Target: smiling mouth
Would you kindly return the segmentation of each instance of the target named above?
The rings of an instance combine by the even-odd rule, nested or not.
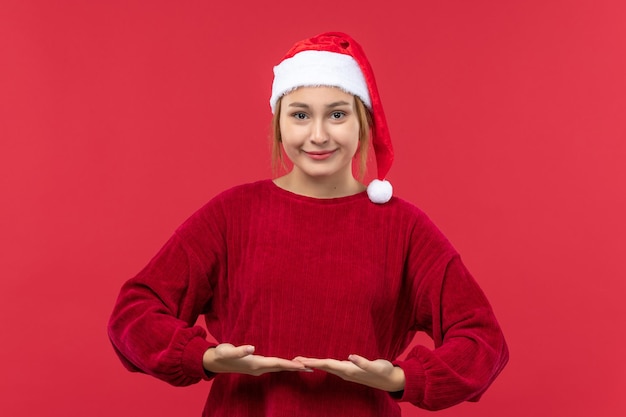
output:
[[[304,153],[308,155],[311,158],[315,160],[323,160],[328,158],[334,154],[335,150],[331,150],[327,151],[304,151]]]

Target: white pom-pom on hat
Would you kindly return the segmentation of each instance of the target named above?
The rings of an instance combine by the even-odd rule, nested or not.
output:
[[[285,94],[299,87],[308,86],[327,86],[340,88],[361,98],[371,112],[372,118],[371,138],[376,158],[377,178],[368,187],[367,192],[371,201],[378,204],[384,204],[390,200],[393,190],[390,183],[385,179],[394,159],[393,149],[387,124],[372,68],[361,46],[348,35],[338,32],[327,32],[298,42],[288,51],[281,62],[274,69],[274,78],[270,106],[274,112],[277,101]]]
[[[370,200],[374,203],[378,204],[382,204],[387,203],[391,199],[393,192],[393,188],[390,182],[386,180],[381,180],[375,179],[367,186],[367,193]]]

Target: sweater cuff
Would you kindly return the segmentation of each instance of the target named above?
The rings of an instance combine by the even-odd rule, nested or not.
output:
[[[182,357],[182,369],[184,374],[196,378],[200,378],[204,380],[211,380],[211,373],[207,374],[203,366],[203,355],[210,347],[216,346],[202,337],[195,337],[185,346]]]
[[[404,361],[394,361],[393,365],[403,369],[405,376],[405,386],[404,390],[396,393],[392,393],[392,397],[397,401],[402,402],[410,402],[414,404],[421,403],[424,397],[425,389],[425,372],[421,363],[415,360],[408,360]]]

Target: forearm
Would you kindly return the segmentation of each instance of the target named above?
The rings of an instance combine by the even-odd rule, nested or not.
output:
[[[211,290],[206,281],[205,267],[186,249],[184,242],[175,234],[144,269],[123,285],[109,321],[108,334],[118,354],[129,369],[144,372],[164,380],[174,385],[189,385],[207,377],[202,367],[202,356],[210,345],[206,339],[207,333],[202,327],[194,325],[203,308],[211,297]]]
[[[410,402],[419,407],[430,410],[437,410],[449,407],[464,401],[477,401],[483,393],[492,383],[508,361],[508,350],[502,337],[501,342],[491,341],[488,346],[478,346],[472,339],[439,349],[431,350],[423,346],[416,346],[409,354],[406,360],[393,363],[403,368],[406,376],[406,383],[403,392],[398,394],[398,400]]]
[[[211,344],[206,340],[206,333],[204,329],[198,326],[190,326],[184,321],[163,312],[153,301],[125,300],[123,294],[112,314],[108,327],[108,335],[124,365],[131,371],[140,371],[154,376],[174,385],[187,385],[195,383],[202,379],[206,379],[202,366],[202,355]]]
[[[495,379],[508,361],[508,349],[502,332],[488,300],[458,256],[454,256],[448,263],[441,281],[434,280],[422,300],[422,309],[416,307],[417,317],[426,317],[430,319],[419,322],[419,329],[430,329],[436,346],[434,350],[418,345],[410,351],[406,360],[394,362],[405,370],[406,378],[406,386],[401,400],[409,401],[422,408],[434,410],[448,407],[463,401],[476,401]]]

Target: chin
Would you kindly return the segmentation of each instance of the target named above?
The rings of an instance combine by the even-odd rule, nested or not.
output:
[[[337,176],[341,175],[341,170],[329,169],[326,167],[313,167],[308,169],[302,169],[301,171],[306,175],[310,177],[319,178],[328,178]]]

